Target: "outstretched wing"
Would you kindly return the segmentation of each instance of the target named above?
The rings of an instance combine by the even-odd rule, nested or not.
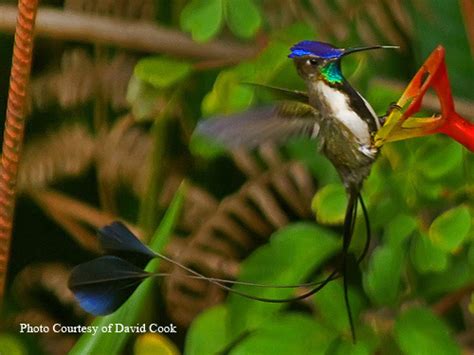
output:
[[[249,86],[258,90],[270,93],[275,99],[280,100],[295,101],[300,102],[305,104],[309,104],[309,98],[307,93],[302,91],[288,89],[264,84],[247,82],[240,84],[243,85]]]
[[[318,122],[319,116],[318,112],[312,107],[306,104],[300,102],[288,101],[276,105],[259,108],[225,117],[212,118],[199,123],[196,130],[196,134],[207,136],[213,138],[228,148],[237,148],[242,147],[251,149],[263,143],[270,141],[279,143],[285,141],[291,137],[300,136],[304,136],[312,138],[316,138],[319,131],[319,126]]]

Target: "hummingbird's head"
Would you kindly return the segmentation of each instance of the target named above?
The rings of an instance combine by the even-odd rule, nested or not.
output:
[[[337,48],[330,44],[322,42],[312,41],[302,41],[290,48],[291,52],[288,57],[293,59],[297,68],[299,74],[305,81],[323,80],[331,84],[338,84],[344,81],[341,71],[340,60],[346,55],[356,52],[374,49],[389,48],[399,48],[396,46],[375,46],[352,48]]]

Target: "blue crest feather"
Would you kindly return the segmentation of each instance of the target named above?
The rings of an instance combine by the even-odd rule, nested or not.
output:
[[[344,52],[344,50],[335,47],[330,44],[322,42],[312,41],[301,41],[290,48],[291,54],[287,57],[291,58],[295,58],[305,56],[315,56],[320,58],[329,59],[337,58],[341,56]]]

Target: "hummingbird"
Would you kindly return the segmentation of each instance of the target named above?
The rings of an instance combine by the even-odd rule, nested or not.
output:
[[[292,136],[304,136],[319,140],[319,148],[335,167],[348,194],[348,202],[344,221],[341,265],[321,281],[310,282],[302,285],[269,285],[208,277],[164,255],[149,249],[122,223],[116,222],[99,229],[99,241],[107,255],[79,265],[72,270],[68,285],[83,308],[93,314],[100,315],[112,313],[124,303],[144,279],[151,277],[167,277],[166,273],[149,273],[142,268],[153,258],[162,259],[185,270],[191,278],[206,280],[228,291],[250,299],[264,302],[279,303],[300,300],[316,293],[332,280],[342,276],[344,288],[344,297],[352,338],[355,343],[355,331],[348,296],[347,265],[348,253],[359,202],[363,212],[367,233],[365,248],[357,259],[358,264],[367,253],[370,240],[370,228],[368,214],[360,193],[364,179],[369,175],[370,169],[378,154],[378,150],[373,143],[375,133],[380,129],[382,122],[369,104],[345,79],[341,70],[341,59],[348,54],[368,50],[386,48],[399,48],[392,46],[377,46],[342,49],[323,42],[303,41],[291,47],[289,58],[293,59],[299,74],[306,82],[307,92],[287,90],[283,88],[264,86],[269,90],[284,100],[276,105],[260,108],[232,115],[224,119],[215,118],[203,121],[196,127],[197,134],[212,137],[230,148],[242,147],[253,148],[266,141],[282,142]],[[282,299],[263,298],[229,287],[236,284],[258,287],[280,288],[313,287],[309,291],[294,297]]]
[[[383,117],[379,117],[367,101],[344,77],[341,68],[341,60],[347,55],[363,51],[379,49],[391,49],[400,47],[378,45],[365,47],[347,48],[338,48],[328,43],[304,40],[291,47],[289,57],[293,60],[299,75],[306,83],[307,93],[272,87],[266,87],[278,96],[283,97],[284,101],[275,106],[261,108],[248,112],[232,115],[224,119],[211,119],[200,122],[197,128],[197,133],[215,138],[226,146],[232,148],[243,147],[252,148],[266,141],[282,142],[292,136],[305,136],[319,141],[319,148],[336,169],[348,195],[348,199],[344,221],[341,272],[343,277],[344,297],[353,340],[355,341],[355,332],[348,298],[347,259],[359,201],[364,212],[368,240],[370,236],[370,229],[367,212],[360,192],[362,185],[378,155],[379,149],[373,144],[375,134],[382,126]],[[327,280],[335,279],[336,273],[332,273]],[[320,285],[313,290],[315,292],[321,288]],[[368,251],[364,249],[363,256]]]

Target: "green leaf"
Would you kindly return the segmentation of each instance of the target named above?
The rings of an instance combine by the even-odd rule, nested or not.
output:
[[[278,76],[287,65],[293,65],[287,57],[288,53],[288,44],[277,41],[273,41],[260,53],[254,63],[255,65],[255,82],[260,83],[268,83]],[[293,68],[290,69],[294,72]]]
[[[296,138],[289,141],[285,146],[289,156],[304,163],[310,170],[313,176],[315,176],[317,180],[322,186],[330,183],[338,183],[339,178],[335,169],[329,161],[321,154],[317,152],[317,141],[301,138]]]
[[[20,339],[15,336],[9,334],[0,334],[0,354],[17,355],[24,355],[28,354],[28,350],[26,346],[22,343]]]
[[[313,270],[320,266],[323,262],[340,248],[340,241],[333,232],[313,224],[305,223],[295,223],[282,228],[273,235],[269,243],[259,248],[248,258],[243,262],[239,280],[271,285],[292,285],[301,283],[308,277]],[[264,303],[246,299],[232,293],[228,299],[230,327],[233,334],[238,334],[248,329],[254,329],[266,319],[285,305],[281,303]],[[265,288],[247,287],[236,284],[235,289],[255,296],[273,299],[285,299],[294,294],[294,289],[280,288]]]
[[[134,74],[130,80],[128,85],[126,97],[131,106],[133,117],[139,121],[152,120],[156,118],[157,112],[159,112],[160,97],[161,93],[160,90],[145,82],[139,79]]]
[[[211,159],[216,157],[221,156],[228,152],[228,149],[222,144],[218,142],[214,139],[195,133],[191,137],[190,145],[189,147],[192,154],[200,156],[204,158]]]
[[[335,225],[341,224],[344,221],[347,202],[347,196],[344,187],[340,184],[330,184],[325,186],[316,193],[312,201],[312,209],[316,216],[317,221],[322,224]]]
[[[311,354],[325,354],[331,343],[337,335],[308,316],[301,314],[289,313],[272,318],[248,336],[234,347],[230,353],[232,355],[240,355],[255,354],[264,355]]]
[[[330,327],[338,331],[338,333],[345,333],[349,336],[350,329],[350,325],[348,321],[347,311],[345,307],[342,280],[336,280],[338,281],[333,281],[328,284],[316,294],[313,297],[313,301],[315,305],[317,312],[320,316],[321,320]],[[357,324],[358,316],[363,305],[363,302],[359,294],[349,287],[349,300],[353,317]]]
[[[183,30],[191,33],[193,39],[198,42],[204,42],[216,36],[222,27],[223,19],[223,7],[222,0],[193,0],[182,11],[180,19],[180,23]]]
[[[190,63],[160,56],[148,57],[140,60],[135,67],[134,71],[134,75],[141,80],[157,88],[166,88],[185,78],[191,71],[192,67]]]
[[[402,249],[396,247],[386,246],[376,248],[369,262],[369,269],[363,276],[364,288],[371,299],[375,304],[392,306],[396,304],[400,292],[401,280],[401,275],[404,261]]]
[[[470,50],[469,40],[466,34],[466,23],[463,18],[462,13],[462,6],[456,5],[448,1],[430,0],[426,0],[424,4],[432,15],[421,15],[419,7],[413,2],[406,3],[406,8],[411,10],[411,17],[416,19],[413,23],[413,35],[417,42],[417,46],[413,48],[417,58],[417,66],[421,65],[437,45],[442,45],[446,50],[446,65],[448,69],[451,86],[454,95],[474,99],[474,92],[472,89],[472,74],[474,71],[474,62]]]
[[[149,278],[142,283],[124,305],[122,305],[115,313],[102,317],[98,317],[93,321],[92,325],[99,327],[99,331],[94,335],[88,333],[81,336],[69,354],[115,354],[120,353],[131,334],[132,333],[105,333],[101,331],[102,327],[107,327],[109,324],[118,323],[125,325],[136,325],[138,319],[143,310],[147,297],[151,294],[153,287],[153,279]],[[168,243],[172,231],[179,217],[184,200],[184,193],[185,187],[183,184],[176,194],[166,213],[161,222],[159,227],[154,234],[150,243],[150,248],[157,252],[161,252]],[[149,272],[154,272],[157,268],[159,263],[159,259],[153,259],[147,266],[145,270]]]
[[[227,327],[226,324],[228,316],[228,311],[226,307],[222,305],[219,305],[207,310],[198,316],[192,323],[187,334],[185,344],[185,354],[188,355],[215,354],[220,353],[231,340],[228,336],[226,331]]]
[[[139,336],[135,342],[134,347],[134,355],[157,355],[155,354],[164,355],[179,355],[180,353],[176,345],[163,335],[154,333],[148,333]]]
[[[426,141],[415,153],[417,164],[415,165],[420,173],[433,180],[441,178],[456,169],[461,168],[462,158],[462,146],[456,142],[441,138],[433,138]]]
[[[417,284],[418,293],[430,299],[450,292],[454,292],[474,281],[474,275],[472,267],[470,267],[467,260],[461,253],[461,257],[450,259],[447,268],[440,272],[426,274],[419,278]]]
[[[253,90],[251,87],[239,84],[246,81],[250,81],[254,74],[254,65],[243,63],[238,66],[230,70],[221,71],[218,76],[211,92],[207,94],[202,102],[202,111],[205,116],[213,115],[217,113],[224,114],[229,114],[246,109],[252,101],[254,94]]]
[[[443,354],[444,355],[453,355],[461,353],[459,347],[455,341],[451,336],[449,330],[444,323],[440,320],[427,308],[412,308],[403,313],[397,318],[394,329],[394,335],[397,342],[404,354],[423,355]]]
[[[413,242],[411,245],[411,259],[415,267],[420,273],[435,272],[439,272],[445,270],[448,266],[448,258],[446,253],[435,245],[432,242],[427,235],[417,235],[413,238]]]
[[[471,226],[471,216],[469,210],[466,206],[459,206],[445,212],[436,218],[431,225],[429,231],[429,235],[434,244],[443,250],[448,252],[452,252],[456,251],[467,237]]]
[[[259,9],[252,0],[227,0],[225,10],[226,22],[232,32],[238,36],[244,38],[249,38],[253,37],[260,26],[262,21]]]
[[[415,218],[409,215],[401,213],[391,219],[386,228],[384,235],[384,241],[394,247],[400,247],[415,230],[417,226],[417,222]]]
[[[337,346],[335,350],[329,353],[336,355],[370,355],[376,353],[374,348],[370,342],[364,339],[363,340],[357,339],[357,342],[354,344],[348,341],[341,341]]]

